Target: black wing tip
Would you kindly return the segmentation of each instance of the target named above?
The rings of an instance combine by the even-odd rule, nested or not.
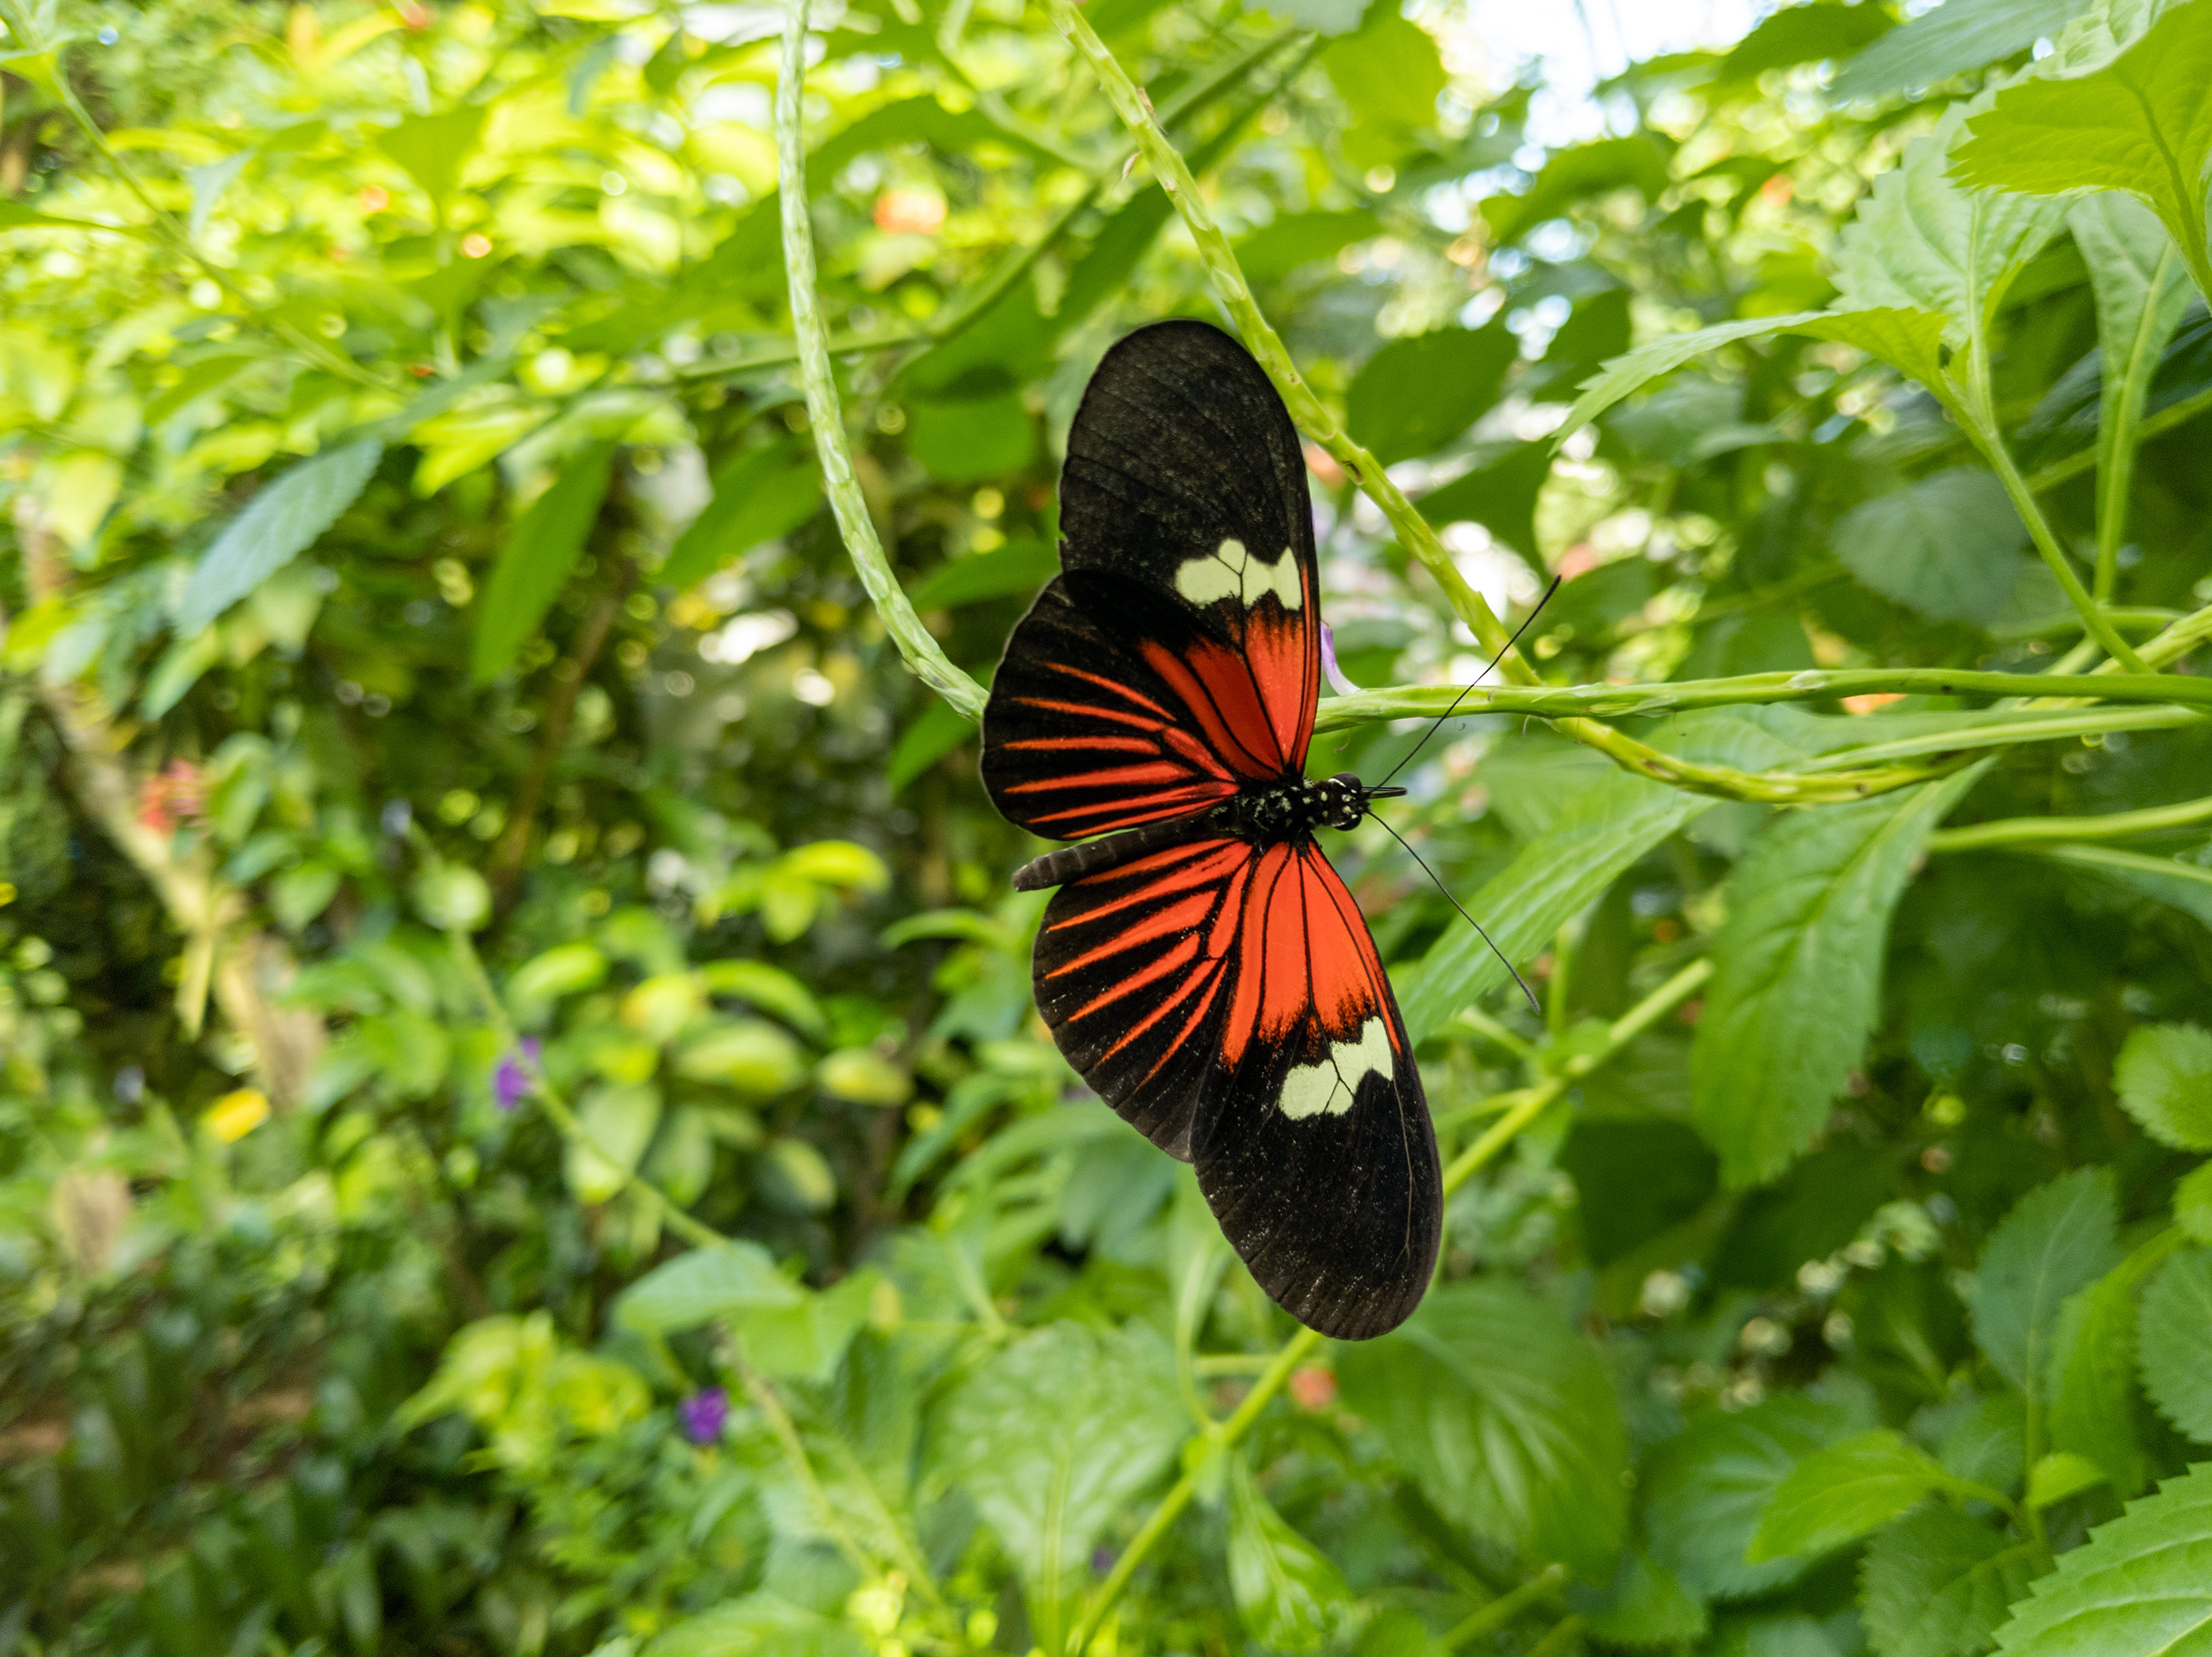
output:
[[[1011,883],[1014,891],[1023,892],[1050,889],[1061,884],[1066,877],[1054,868],[1055,854],[1047,854],[1024,865],[1013,874]]]

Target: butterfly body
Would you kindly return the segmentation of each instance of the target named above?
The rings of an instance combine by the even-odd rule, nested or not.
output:
[[[1073,844],[1035,861],[1014,877],[1019,889],[1057,888],[1041,923],[1033,968],[1037,1006],[1065,1055],[1107,1102],[1160,1148],[1190,1162],[1224,1233],[1267,1293],[1310,1326],[1346,1339],[1381,1333],[1408,1316],[1431,1275],[1442,1220],[1437,1148],[1410,1041],[1365,922],[1316,838],[1316,829],[1356,827],[1377,795],[1349,773],[1316,782],[1304,775],[1320,683],[1318,584],[1303,452],[1267,377],[1234,340],[1202,323],[1169,322],[1137,331],[1106,354],[1071,428],[1061,492],[1062,570],[1015,631],[985,710],[983,779],[996,804],[1015,823]]]

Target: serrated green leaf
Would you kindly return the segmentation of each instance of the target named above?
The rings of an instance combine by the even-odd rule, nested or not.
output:
[[[1730,882],[1735,905],[1713,944],[1714,975],[1692,1048],[1693,1121],[1721,1156],[1724,1179],[1740,1186],[1771,1179],[1810,1145],[1862,1056],[1877,1013],[1889,921],[1929,835],[1984,769],[1978,765],[1948,778],[1881,798],[1802,812],[1771,827],[1738,865]]]
[[[2142,1372],[2146,1390],[2160,1413],[2194,1441],[2212,1444],[2212,1251],[2191,1246],[2166,1264],[2142,1296],[2138,1328]]]
[[[2204,1464],[2166,1482],[2156,1494],[2131,1503],[2124,1515],[2092,1532],[2088,1542],[2062,1556],[2057,1569],[2035,1584],[2028,1598],[1996,1634],[1997,1646],[2009,1657],[2194,1657],[2212,1633],[2212,1464]]]
[[[508,667],[523,644],[538,627],[573,570],[607,490],[612,463],[613,445],[602,442],[568,460],[556,480],[534,501],[511,528],[483,596],[477,619],[472,655],[472,674],[477,685],[488,684]]]
[[[1865,501],[1838,521],[1830,539],[1838,558],[1867,587],[1929,618],[1986,625],[2005,612],[2024,568],[2025,530],[1994,473],[1962,466],[1929,473],[1898,490]]]
[[[712,499],[675,541],[657,579],[678,588],[691,587],[759,544],[792,533],[811,516],[823,498],[819,474],[810,442],[799,437],[740,453],[724,462],[714,474]]]
[[[1337,1373],[1346,1406],[1377,1428],[1395,1459],[1441,1512],[1474,1532],[1536,1560],[1561,1560],[1586,1578],[1608,1580],[1625,1536],[1626,1445],[1612,1386],[1591,1347],[1553,1311],[1515,1284],[1471,1281],[1438,1287],[1400,1331],[1341,1349]]]
[[[2153,213],[2139,200],[2121,192],[2103,192],[2073,204],[2068,214],[2069,226],[2090,274],[2097,306],[2100,365],[2098,461],[2100,545],[2118,546],[2124,522],[2134,458],[2133,436],[2160,362],[2193,297],[2182,253]]]
[[[1950,175],[1948,158],[1969,117],[1988,107],[1984,99],[1949,108],[1933,131],[1908,143],[1897,167],[1879,177],[1838,238],[1834,259],[1840,309],[1905,308],[1935,313],[1945,318],[1944,340],[1956,350],[1985,337],[1990,319],[2014,276],[2056,233],[2064,221],[2062,204],[2027,197],[1972,192]]]
[[[1233,1601],[1246,1631],[1267,1650],[1307,1654],[1322,1648],[1352,1597],[1338,1568],[1285,1520],[1258,1491],[1241,1457],[1231,1457],[1227,1477],[1229,1503],[1228,1570]]]
[[[2062,1308],[2052,1349],[2047,1387],[2050,1442],[2055,1450],[2079,1454],[2094,1462],[2124,1501],[2140,1493],[2150,1474],[2136,1429],[2136,1297],[2144,1282],[2182,1240],[2178,1232],[2160,1232],[2134,1251],[2119,1266],[2069,1299]]]
[[[2212,1152],[2212,1033],[2193,1024],[2141,1025],[2130,1033],[2116,1066],[2115,1087],[2124,1108],[2158,1142],[2177,1148]]]
[[[1190,1424],[1178,1400],[1170,1355],[1163,1343],[1139,1326],[1110,1335],[1064,1321],[1032,1332],[1005,1348],[956,1390],[941,1407],[931,1456],[938,1475],[962,1486],[1019,1571],[1048,1648],[1054,1647],[1063,1605],[1087,1585],[1090,1552],[1123,1510],[1171,1466]]]
[[[2083,0],[1946,0],[1866,48],[1845,65],[1831,88],[1838,99],[1881,97],[1917,87],[1925,87],[2024,51],[2040,39],[2055,34],[2081,7]]]
[[[2084,1167],[2028,1192],[1990,1235],[1977,1269],[1971,1307],[1974,1339],[1999,1373],[2024,1392],[2043,1388],[2062,1307],[2068,1298],[2097,1281],[2120,1263],[2117,1207],[2110,1171]]]
[[[1861,1605],[1867,1636],[1877,1657],[1975,1657],[1988,1650],[2009,1604],[2024,1593],[2036,1572],[2038,1547],[2033,1541],[2016,1541],[1984,1521],[1974,1520],[1948,1506],[1937,1505],[1910,1514],[1875,1538],[1861,1566]]]
[[[1647,384],[1718,347],[1735,341],[1758,338],[1821,319],[1823,313],[1808,311],[1777,317],[1741,319],[1663,338],[1605,362],[1600,373],[1582,383],[1579,395],[1553,437],[1560,442]]]
[[[2103,68],[2139,40],[2162,15],[2189,0],[2093,0],[2055,37],[2052,54],[2034,66],[2036,72],[2051,76],[2079,76]]]
[[[1711,1623],[1704,1603],[1638,1547],[1624,1552],[1611,1586],[1602,1592],[1578,1585],[1571,1587],[1568,1599],[1591,1633],[1607,1643],[1631,1647],[1669,1646],[1704,1637]]]
[[[1500,322],[1479,330],[1449,327],[1389,342],[1373,355],[1354,377],[1346,394],[1346,430],[1385,465],[1433,452],[1459,436],[1495,402],[1504,374],[1517,358],[1517,340]]]
[[[1710,1599],[1733,1599],[1765,1593],[1798,1579],[1814,1563],[1809,1556],[1753,1563],[1745,1557],[1767,1501],[1802,1459],[1871,1423],[1844,1404],[1794,1393],[1780,1396],[1739,1413],[1710,1412],[1652,1452],[1640,1473],[1645,1530],[1655,1560],[1692,1593]]]
[[[2186,1234],[2200,1242],[2212,1243],[2212,1163],[2206,1163],[2183,1178],[2176,1185],[2172,1204],[2177,1223]]]
[[[1874,1531],[1952,1483],[1939,1464],[1893,1431],[1878,1429],[1804,1458],[1769,1497],[1746,1556],[1751,1563],[1759,1563],[1794,1555],[1823,1553]]]
[[[658,1266],[625,1289],[613,1308],[615,1320],[625,1327],[653,1335],[676,1332],[738,1313],[795,1307],[805,1299],[806,1291],[781,1275],[764,1248],[739,1240],[720,1246],[697,1248]]]
[[[194,635],[313,544],[357,497],[381,460],[382,443],[368,438],[325,451],[296,465],[261,490],[210,545],[187,582],[177,612],[179,635]]]
[[[1959,178],[1969,184],[2020,193],[2020,198],[2046,198],[2086,190],[2124,190],[2143,201],[2163,222],[2202,284],[2207,279],[2205,169],[2212,151],[2212,6],[2177,6],[2103,70],[2065,79],[2028,79],[2006,89],[1969,122],[1972,137],[1954,152],[1953,165]]]

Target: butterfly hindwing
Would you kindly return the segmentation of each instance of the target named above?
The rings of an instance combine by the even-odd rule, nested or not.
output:
[[[1268,1294],[1307,1324],[1340,1338],[1358,1338],[1396,1326],[1419,1301],[1432,1270],[1440,1232],[1441,1193],[1435,1142],[1409,1040],[1366,926],[1339,876],[1310,837],[1265,847],[1226,836],[1168,848],[1070,883],[1055,893],[1041,926],[1034,966],[1037,1003],[1062,1051],[1103,1099],[1163,1149],[1195,1161],[1200,1184],[1228,1238]]]

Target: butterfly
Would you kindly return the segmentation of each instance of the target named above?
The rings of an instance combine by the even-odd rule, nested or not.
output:
[[[1223,1231],[1264,1291],[1304,1324],[1337,1338],[1368,1338],[1398,1326],[1421,1301],[1439,1249],[1442,1198],[1437,1143],[1409,1037],[1367,924],[1314,831],[1354,828],[1379,796],[1349,772],[1317,783],[1304,775],[1322,676],[1316,559],[1303,450],[1290,417],[1262,369],[1231,337],[1202,322],[1175,320],[1137,330],[1109,350],[1090,381],[1069,433],[1060,494],[1061,568],[1012,632],[983,714],[981,777],[993,801],[1010,820],[1045,838],[1075,841],[1017,872],[1017,889],[1054,888],[1034,947],[1035,1001],[1062,1053],[1107,1103],[1164,1151],[1189,1162]]]

